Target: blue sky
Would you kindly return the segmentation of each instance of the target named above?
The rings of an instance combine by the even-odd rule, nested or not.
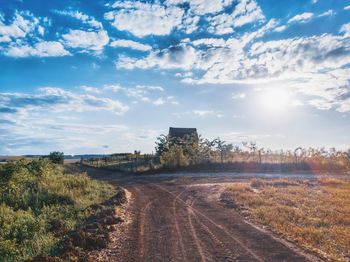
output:
[[[153,152],[155,138],[160,134],[166,134],[169,126],[196,127],[204,137],[212,138],[219,137],[236,145],[244,141],[255,141],[262,147],[291,149],[300,146],[350,148],[350,138],[350,0],[299,0],[222,0],[110,1],[78,1],[0,0],[0,155],[29,154],[44,154],[57,149],[68,154],[125,152],[136,149],[146,152]]]

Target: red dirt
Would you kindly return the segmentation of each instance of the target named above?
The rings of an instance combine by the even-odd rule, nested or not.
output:
[[[238,178],[184,178],[178,179],[153,176],[137,176],[117,174],[107,171],[89,169],[88,173],[95,178],[103,179],[122,186],[131,193],[131,198],[125,210],[125,223],[119,224],[116,231],[111,235],[111,242],[106,249],[94,254],[95,261],[231,261],[321,261],[321,259],[305,252],[286,241],[278,238],[246,221],[234,208],[230,208],[220,203],[219,196],[225,183],[231,182]]]

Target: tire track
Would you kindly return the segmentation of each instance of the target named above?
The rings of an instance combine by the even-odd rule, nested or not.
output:
[[[222,226],[218,224],[214,221],[195,208],[190,206],[184,201],[182,199],[178,198],[183,204],[195,213],[199,215],[208,221],[223,232],[224,232],[224,234],[228,236],[239,245],[249,254],[258,261],[263,262],[264,262],[257,254],[238,239],[226,231]],[[170,194],[174,197],[178,197],[175,194],[163,187],[159,185],[152,183],[151,184]]]
[[[180,196],[186,191],[184,190],[176,196],[173,201],[172,208],[173,206],[173,215],[175,223],[175,225],[178,237],[179,237],[180,246],[182,255],[183,261],[187,261],[186,254],[183,242],[183,238],[180,229],[179,224],[177,218],[176,207],[176,203],[177,199],[180,199]]]
[[[152,193],[153,203],[147,213],[146,221],[149,225],[149,232],[146,232],[145,241],[145,252],[142,257],[143,261],[188,261],[189,257],[185,250],[184,239],[184,233],[181,229],[179,220],[180,216],[176,213],[177,209],[177,202],[182,192],[176,191],[172,194],[178,194],[177,197],[173,197],[173,195],[161,190],[151,184],[147,183],[142,192],[143,194],[147,195],[151,192]]]
[[[193,225],[191,216],[190,209],[187,209],[188,220],[190,227],[191,232],[193,237],[195,241],[195,244],[196,246],[201,259],[201,261],[205,262],[206,260],[205,255],[204,253],[195,229]]]
[[[146,217],[146,213],[151,205],[154,201],[155,200],[149,200],[145,206],[140,212],[140,251],[139,251],[141,259],[146,257],[145,238],[145,229]]]
[[[297,251],[294,246],[284,244],[267,232],[263,232],[251,225],[247,224],[242,216],[218,204],[216,194],[218,188],[211,187],[216,183],[222,183],[222,178],[216,176],[200,179],[193,176],[189,179],[174,182],[172,178],[152,176],[136,177],[118,174],[97,170],[94,177],[122,186],[131,191],[132,195],[128,209],[130,220],[121,225],[122,233],[118,237],[118,243],[112,253],[109,253],[104,261],[126,261],[130,262],[151,261],[165,261],[169,262],[176,261],[199,262],[226,261],[230,260],[241,261],[289,261],[293,262],[322,261],[322,259],[309,259],[308,255]],[[237,181],[236,177],[227,181]]]
[[[192,214],[199,225],[207,232],[214,242],[218,244],[223,250],[227,257],[226,256],[227,261],[236,261],[238,256],[231,251],[223,242],[218,239],[215,235],[206,225],[202,223],[198,217],[193,211],[192,209],[198,197],[192,200],[192,202],[188,205],[192,208],[188,208],[187,206],[189,221],[189,222],[192,226],[194,233],[196,230],[193,225],[191,215]]]
[[[214,242],[218,244],[222,249],[227,256],[228,261],[236,261],[238,256],[232,252],[228,247],[227,249],[227,245],[226,245],[216,237],[214,233],[197,217],[199,216],[194,215],[194,217],[198,224],[207,232]]]

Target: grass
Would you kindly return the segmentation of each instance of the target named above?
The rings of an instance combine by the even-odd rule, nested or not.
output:
[[[22,261],[36,256],[40,254],[54,254],[59,248],[63,237],[62,232],[67,232],[76,228],[92,215],[92,210],[89,206],[101,203],[112,197],[118,189],[108,184],[90,179],[86,174],[65,174],[61,167],[51,164],[47,159],[29,162],[23,161],[0,165],[0,261]]]
[[[226,188],[225,192],[244,214],[248,214],[253,221],[259,224],[265,225],[273,231],[305,248],[313,251],[328,259],[335,261],[350,261],[350,179],[329,178],[321,178],[314,181],[307,180],[277,179],[268,180],[262,179],[255,179],[249,182],[236,183]]]

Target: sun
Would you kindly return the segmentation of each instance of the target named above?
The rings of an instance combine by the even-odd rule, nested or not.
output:
[[[287,109],[287,108],[290,104],[291,100],[291,96],[288,90],[280,88],[274,88],[270,89],[266,89],[261,92],[261,97],[260,97],[263,107],[271,111],[278,112]]]

